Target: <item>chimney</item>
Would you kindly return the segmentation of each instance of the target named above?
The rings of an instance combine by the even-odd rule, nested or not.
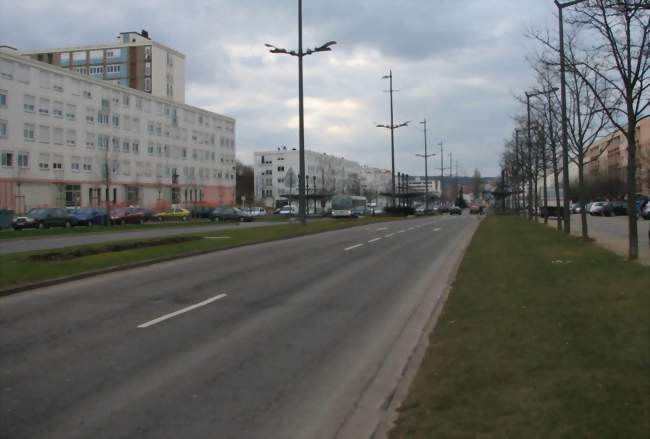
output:
[[[142,37],[149,39],[150,39],[149,36],[148,31],[144,29],[142,29],[141,33]]]

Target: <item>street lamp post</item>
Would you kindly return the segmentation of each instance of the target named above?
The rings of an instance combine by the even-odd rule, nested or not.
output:
[[[392,187],[392,206],[396,207],[395,200],[395,169],[394,146],[394,130],[401,127],[408,125],[409,121],[401,124],[395,125],[394,122],[393,97],[392,74],[392,70],[390,70],[388,75],[382,77],[382,79],[389,79],[390,107],[390,126],[379,124],[375,127],[386,128],[391,131],[391,165],[392,181],[391,179]]]
[[[436,155],[435,153],[427,154],[427,134],[426,123],[427,125],[426,118],[420,123],[424,126],[423,130],[424,134],[424,154],[416,154],[416,156],[424,158],[425,166],[425,215],[428,211],[429,192],[428,183],[428,158]]]
[[[575,0],[564,3],[561,3],[557,0],[553,0],[558,9],[559,28],[560,62],[561,98],[562,140],[562,152],[563,174],[563,198],[564,204],[563,208],[564,226],[564,230],[565,234],[570,234],[570,215],[569,206],[570,202],[569,195],[569,170],[568,147],[568,134],[567,119],[566,96],[565,59],[564,40],[563,17],[563,8],[587,1],[585,0]]]
[[[316,48],[303,51],[302,38],[302,0],[298,0],[298,51],[293,50],[289,51],[285,49],[276,47],[268,43],[264,45],[271,49],[270,52],[276,54],[287,54],[298,58],[299,92],[299,171],[300,175],[299,182],[299,215],[301,224],[306,224],[305,185],[305,163],[304,140],[304,110],[303,87],[303,57],[318,52],[331,51],[331,46],[337,43],[334,41],[330,41]]]

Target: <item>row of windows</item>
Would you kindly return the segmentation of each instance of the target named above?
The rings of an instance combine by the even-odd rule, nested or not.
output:
[[[39,171],[48,171],[52,170],[59,172],[68,169],[73,172],[84,172],[89,173],[93,172],[94,157],[71,156],[69,160],[69,169],[65,165],[65,159],[62,154],[38,153],[37,167]],[[135,166],[135,176],[154,177],[171,177],[178,174],[178,168],[167,165],[136,161]],[[193,179],[197,177],[201,180],[209,180],[212,176],[212,180],[235,180],[234,173],[202,167],[197,168],[185,165],[182,169],[182,176]],[[24,151],[17,152],[4,150],[0,152],[0,166],[4,168],[18,168],[27,170],[31,168],[30,152]],[[131,161],[120,159],[98,160],[98,166],[104,178],[109,167],[111,175],[131,176]]]
[[[171,122],[177,124],[179,119],[178,115],[182,113],[182,120],[189,124],[197,124],[203,127],[212,127],[227,132],[234,133],[234,127],[231,123],[203,114],[186,109],[177,108],[171,105],[122,92],[101,88],[100,92],[106,95],[112,95],[112,105],[121,105],[129,109],[133,104],[136,109],[148,113],[154,112],[155,114],[167,116]],[[54,89],[61,92],[68,87],[72,95],[81,96],[91,99],[94,94],[96,85],[76,79],[70,78],[43,70],[32,69],[31,66],[13,62],[8,60],[0,59],[0,76],[6,79],[15,80],[28,84],[32,82],[33,71],[38,72],[39,84],[43,89]],[[147,91],[151,90],[150,77]],[[97,66],[92,68],[103,68],[103,66]],[[173,82],[173,77],[171,77],[169,82]]]

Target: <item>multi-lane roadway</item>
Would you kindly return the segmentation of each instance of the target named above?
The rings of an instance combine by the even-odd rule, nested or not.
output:
[[[443,300],[448,279],[479,222],[476,217],[442,217],[404,220],[358,227],[228,250],[95,277],[0,298],[0,438],[158,438],[216,438],[271,439],[363,438],[371,436],[435,307]]]

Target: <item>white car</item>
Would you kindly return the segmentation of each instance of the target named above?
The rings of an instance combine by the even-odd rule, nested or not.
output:
[[[292,206],[283,206],[278,213],[280,215],[295,215],[298,213],[298,209],[296,207]]]
[[[267,214],[266,210],[262,207],[252,207],[248,209],[248,211],[251,215],[252,216],[263,216],[267,215]]]

